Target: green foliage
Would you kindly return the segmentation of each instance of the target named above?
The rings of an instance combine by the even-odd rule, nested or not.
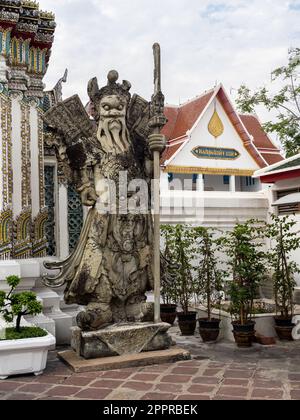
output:
[[[6,281],[9,286],[14,289],[20,284],[21,279],[17,276],[10,276],[6,278]]]
[[[16,319],[15,330],[16,332],[20,332],[21,328],[20,325],[22,316],[29,315],[36,315],[42,312],[42,307],[41,303],[37,301],[37,297],[33,292],[29,292],[15,293],[15,290],[21,281],[19,277],[15,276],[9,276],[6,280],[11,288],[8,293],[0,292],[0,313],[3,317],[6,322],[11,323]]]
[[[271,239],[271,245],[272,249],[269,253],[269,260],[274,271],[273,277],[274,283],[274,291],[276,306],[276,313],[280,312],[281,316],[287,318],[292,317],[294,312],[293,295],[296,284],[295,279],[295,274],[300,272],[300,268],[298,264],[290,259],[291,252],[296,251],[300,246],[300,233],[295,231],[296,221],[292,220],[289,216],[281,217],[271,214],[272,223],[267,226],[266,232],[266,236]]]
[[[211,313],[214,306],[221,304],[223,286],[223,281],[227,274],[226,272],[218,268],[218,259],[216,255],[218,248],[218,241],[214,239],[214,235],[213,230],[201,227],[193,228],[194,243],[195,279],[195,291],[200,302],[206,305],[208,313],[208,320],[211,320]]]
[[[263,125],[267,132],[278,134],[277,135],[284,147],[288,157],[292,156],[300,152],[300,85],[299,81],[300,59],[300,48],[290,49],[288,65],[275,69],[272,73],[272,82],[282,80],[284,85],[276,94],[272,94],[265,86],[252,93],[247,86],[242,85],[238,92],[237,104],[240,111],[247,113],[254,113],[257,105],[264,105],[268,111],[277,111],[277,117],[275,122],[270,121]]]
[[[162,227],[162,232],[165,238],[167,238],[167,243],[168,249],[167,254],[170,266],[169,270],[173,278],[173,283],[171,287],[168,291],[165,289],[164,293],[168,292],[172,299],[177,299],[181,306],[184,313],[188,313],[191,300],[194,294],[194,285],[192,273],[193,268],[192,263],[192,249],[193,241],[192,230],[189,226],[177,224],[176,226],[168,225]]]
[[[243,224],[237,224],[232,231],[228,232],[222,237],[218,241],[228,258],[227,264],[233,280],[230,282],[228,292],[231,298],[230,313],[239,323],[243,325],[250,321],[253,313],[253,306],[259,285],[266,275],[266,268],[267,254],[263,251],[264,243],[263,239],[264,237],[263,230],[258,221],[251,220]]]
[[[6,294],[4,291],[0,291],[0,308],[4,306],[5,302]]]
[[[7,328],[5,332],[5,340],[15,340],[31,338],[42,337],[49,335],[46,331],[38,327],[21,327],[19,332],[16,331],[15,328]]]

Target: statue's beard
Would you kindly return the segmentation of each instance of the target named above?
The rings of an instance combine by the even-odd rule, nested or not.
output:
[[[101,118],[100,121],[98,131],[98,138],[104,151],[108,153],[115,153],[117,154],[126,152],[129,148],[129,134],[124,120],[118,118],[114,119],[110,118]]]

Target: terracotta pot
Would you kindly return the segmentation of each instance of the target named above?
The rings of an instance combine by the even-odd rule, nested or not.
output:
[[[177,305],[169,304],[162,304],[160,305],[161,313],[161,318],[162,322],[169,323],[167,324],[173,325],[175,321],[177,315],[176,311],[177,309]]]
[[[290,327],[295,325],[292,322],[292,317],[284,318],[286,317],[276,316],[274,319],[276,326],[283,327]]]
[[[277,316],[279,317],[274,317],[275,323],[276,324],[275,329],[278,336],[281,341],[293,341],[292,332],[295,326],[296,325],[292,323],[292,317],[285,318],[283,317]]]
[[[276,339],[273,337],[267,337],[260,334],[256,333],[254,340],[257,343],[264,346],[268,346],[275,345],[276,343]]]
[[[179,327],[183,336],[193,336],[195,332],[197,321],[196,322],[197,313],[195,312],[191,312],[187,313],[177,313]]]
[[[237,322],[232,322],[233,328],[233,332],[236,343],[238,347],[243,348],[247,348],[251,347],[253,342],[254,342],[255,336],[255,322],[249,322],[246,324],[242,325]]]
[[[199,319],[199,329],[200,335],[204,343],[205,342],[214,342],[218,339],[220,331],[220,324],[221,320],[217,319],[211,319],[210,321],[206,318],[202,318],[204,319]]]

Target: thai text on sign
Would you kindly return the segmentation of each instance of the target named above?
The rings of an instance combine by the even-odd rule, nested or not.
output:
[[[237,150],[233,149],[222,148],[206,147],[202,147],[200,146],[193,149],[192,152],[197,158],[212,159],[221,159],[232,160],[237,159],[240,155],[240,154]]]

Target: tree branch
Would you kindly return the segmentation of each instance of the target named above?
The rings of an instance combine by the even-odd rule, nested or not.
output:
[[[295,120],[300,120],[300,116],[299,116],[293,111],[287,107],[281,104],[278,104],[278,106],[283,108],[290,113],[297,119]]]
[[[8,294],[6,298],[8,300],[10,300],[11,295],[14,289],[14,287],[11,287],[11,289]]]
[[[294,82],[293,79],[293,75],[291,75],[290,78],[291,78],[291,82],[292,86],[293,94],[296,105],[299,112],[300,114],[300,108],[297,97],[295,90]]]

